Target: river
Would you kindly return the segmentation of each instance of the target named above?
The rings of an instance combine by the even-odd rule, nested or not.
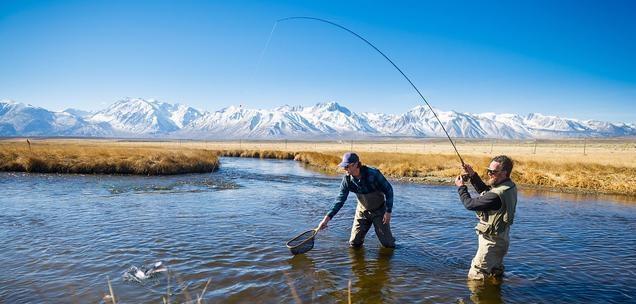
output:
[[[511,231],[511,247],[505,260],[506,276],[501,285],[476,285],[467,283],[466,274],[476,249],[475,216],[460,204],[455,187],[392,182],[395,194],[392,228],[398,247],[394,250],[382,249],[371,228],[362,250],[350,250],[347,243],[355,206],[355,196],[351,195],[344,207],[330,223],[330,227],[317,235],[314,249],[303,255],[293,256],[285,246],[286,241],[304,231],[315,227],[331,206],[342,177],[316,173],[293,161],[234,158],[221,158],[221,170],[213,173],[172,176],[113,176],[0,173],[0,185],[3,193],[0,199],[0,303],[65,303],[106,302],[110,282],[118,303],[159,303],[164,298],[172,303],[194,302],[208,284],[202,299],[208,303],[324,303],[346,302],[350,293],[354,303],[591,303],[636,303],[636,204],[609,201],[591,197],[568,198],[558,194],[521,192],[515,222]],[[126,281],[122,276],[129,268],[160,261],[167,265],[168,271],[142,283]]]

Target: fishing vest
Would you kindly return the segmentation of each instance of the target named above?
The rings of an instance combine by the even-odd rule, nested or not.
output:
[[[481,192],[481,196],[490,191],[497,194],[501,201],[501,206],[498,210],[484,211],[477,211],[476,214],[479,220],[479,222],[474,229],[483,234],[496,235],[503,231],[508,227],[513,224],[517,201],[517,189],[515,184],[512,181],[508,180],[500,184],[493,187],[488,191]]]

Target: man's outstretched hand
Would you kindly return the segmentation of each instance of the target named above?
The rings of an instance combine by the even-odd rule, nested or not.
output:
[[[322,229],[328,228],[328,222],[332,219],[327,215],[326,215],[319,224],[318,227],[319,230],[324,230]]]

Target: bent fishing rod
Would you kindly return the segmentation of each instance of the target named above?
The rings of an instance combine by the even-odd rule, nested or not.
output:
[[[434,116],[440,124],[441,127],[454,149],[461,162],[463,168],[465,164],[454,143],[440,119],[424,96],[414,84],[396,64],[384,53],[374,45],[366,39],[353,31],[343,26],[333,22],[319,18],[311,17],[299,16],[297,17],[290,17],[279,19],[275,22],[274,26],[270,34],[270,39],[277,24],[280,22],[292,20],[311,20],[318,21],[332,25],[337,27],[348,32],[356,37],[360,39],[370,46],[379,53],[395,67],[405,79],[406,79],[419,95],[432,112]]]

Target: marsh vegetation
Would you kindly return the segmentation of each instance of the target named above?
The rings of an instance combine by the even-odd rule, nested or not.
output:
[[[341,153],[352,150],[359,153],[363,163],[379,168],[389,177],[415,182],[436,183],[450,183],[460,172],[459,160],[448,143],[439,139],[420,141],[411,140],[366,142],[343,141],[319,142],[285,141],[152,141],[63,139],[38,140],[13,139],[0,141],[0,171],[79,173],[110,173],[155,175],[168,174],[212,172],[219,166],[218,156],[281,159],[294,159],[320,171],[339,174],[338,164]],[[636,141],[628,139],[616,140],[511,141],[493,140],[463,140],[456,142],[462,157],[482,174],[491,157],[498,154],[507,154],[515,160],[513,178],[517,183],[529,187],[555,189],[562,191],[613,194],[636,196]]]
[[[9,171],[47,173],[105,174],[165,175],[189,173],[201,173],[215,171],[219,166],[219,161],[216,153],[201,149],[168,149],[148,147],[119,146],[97,141],[28,141],[1,141],[0,146],[0,171]]]

